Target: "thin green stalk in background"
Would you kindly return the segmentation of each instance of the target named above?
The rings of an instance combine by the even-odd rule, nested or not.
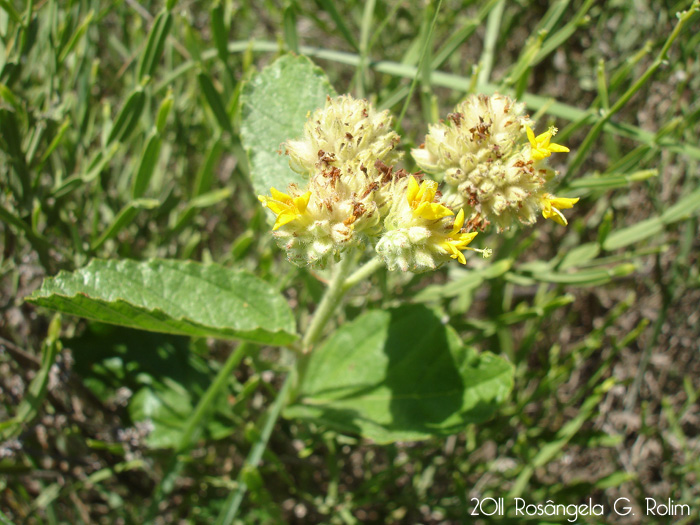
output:
[[[679,14],[679,19],[674,29],[667,39],[654,61],[641,76],[617,101],[608,111],[604,112],[587,135],[562,178],[562,183],[569,177],[574,175],[587,157],[589,151],[609,120],[626,105],[629,101],[650,79],[656,71],[665,61],[667,52],[680,33],[683,27],[700,9],[700,0],[695,0],[688,10]]]
[[[413,75],[413,79],[411,83],[409,91],[400,114],[396,121],[397,126],[401,126],[403,119],[410,104],[412,96],[419,78],[419,74],[422,68],[423,63],[426,58],[427,51],[432,42],[433,33],[443,0],[439,0],[437,7],[436,7],[432,22],[425,42],[421,53],[421,57]]]
[[[656,134],[626,123],[617,123],[608,121],[604,123],[603,130],[614,135],[628,138],[644,144],[657,146],[695,159],[700,160],[700,147],[678,140],[667,138],[657,141]],[[588,110],[555,101],[548,97],[524,92],[521,99],[530,109],[537,110],[546,106],[549,115],[573,122],[580,121],[591,116]],[[361,58],[357,54],[300,45],[300,52],[305,55],[357,67]],[[431,83],[435,86],[444,87],[467,93],[470,86],[470,77],[436,71],[431,72]],[[413,66],[390,61],[374,61],[368,66],[381,73],[399,77],[415,79],[419,68]],[[274,53],[278,51],[278,43],[263,41],[238,41],[229,43],[228,49],[232,54],[252,51]],[[198,64],[189,60],[174,70],[155,86],[155,92],[166,89],[176,80]],[[482,93],[489,95],[499,92],[512,95],[511,91],[490,83],[482,86]],[[216,55],[216,49],[210,49],[201,54],[203,60],[212,60]]]
[[[372,26],[373,16],[376,4],[376,0],[368,0],[365,4],[362,18],[360,40],[360,62],[355,74],[355,85],[358,98],[364,98],[366,94],[367,75],[369,55],[369,38]]]
[[[227,525],[233,522],[236,516],[248,488],[244,478],[247,472],[252,469],[256,469],[259,465],[276,422],[284,406],[293,381],[293,373],[289,373],[286,378],[281,389],[266,415],[266,419],[259,437],[251,449],[239,474],[238,479],[238,486],[229,496],[225,502],[223,508],[216,521],[216,525]]]
[[[179,455],[186,453],[196,441],[201,433],[206,418],[213,410],[214,403],[230,379],[231,375],[242,359],[251,350],[252,344],[243,342],[238,345],[230,355],[205,393],[201,398],[186,422],[185,427],[173,456],[159,484],[154,491],[153,498],[147,521],[151,521],[157,514],[159,503],[173,490],[176,480],[185,464],[179,459]]]
[[[253,446],[238,477],[238,486],[228,497],[216,523],[218,525],[230,524],[236,516],[248,487],[243,478],[249,470],[257,468],[267,445],[273,428],[287,401],[296,397],[296,392],[289,389],[297,390],[303,379],[309,360],[313,346],[323,336],[323,331],[331,317],[341,303],[343,297],[353,287],[383,266],[383,261],[378,258],[372,259],[349,276],[348,275],[356,261],[355,255],[348,255],[339,262],[334,269],[333,276],[302,340],[302,353],[298,353],[295,369],[288,374],[281,389],[267,413],[264,425],[259,437]]]
[[[505,6],[505,0],[500,0],[494,7],[488,15],[486,31],[483,53],[479,62],[480,66],[477,83],[477,89],[481,90],[482,86],[486,85],[489,81],[494,60],[495,48],[500,29],[501,21]]]

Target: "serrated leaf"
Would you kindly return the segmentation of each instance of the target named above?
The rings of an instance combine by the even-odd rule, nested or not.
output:
[[[260,72],[244,87],[242,95],[242,115],[241,136],[243,145],[250,159],[252,183],[257,194],[268,194],[272,186],[284,191],[290,183],[294,182],[303,184],[303,177],[291,170],[286,156],[279,153],[281,144],[288,140],[300,137],[309,112],[323,106],[327,96],[334,96],[335,92],[324,73],[307,58],[302,56],[284,55]]]
[[[72,273],[62,272],[55,277],[46,279],[39,290],[27,299],[31,303],[74,315],[108,323],[157,332],[228,339],[243,339],[266,344],[284,345],[296,340],[294,318],[286,300],[267,283],[248,273],[233,270],[217,265],[205,265],[188,261],[162,260],[155,259],[146,262],[93,260],[89,265]]]
[[[342,327],[321,347],[314,349],[295,404],[285,409],[285,417],[299,417],[331,426],[345,432],[358,433],[378,443],[418,440],[459,432],[469,423],[481,422],[490,417],[508,394],[513,384],[513,367],[503,359],[487,352],[479,354],[473,349],[463,345],[454,331],[448,327],[429,309],[419,304],[385,311],[371,311]]]

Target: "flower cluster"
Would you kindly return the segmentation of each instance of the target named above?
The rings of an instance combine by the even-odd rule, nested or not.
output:
[[[494,221],[501,231],[516,222],[533,223],[537,212],[562,224],[567,222],[560,210],[572,207],[576,199],[557,198],[546,192],[544,187],[556,174],[545,162],[552,152],[568,151],[565,147],[552,143],[554,128],[536,137],[532,130],[533,122],[523,114],[523,107],[502,96],[471,96],[444,122],[431,126],[424,145],[411,152],[420,168],[444,181],[443,193],[438,192],[438,183],[395,168],[403,155],[396,148],[400,138],[392,129],[389,111],[377,112],[367,100],[357,100],[347,95],[327,100],[324,107],[315,111],[306,123],[301,139],[288,141],[284,146],[292,169],[305,177],[304,188],[292,183],[284,192],[272,187],[269,196],[259,196],[260,201],[276,215],[272,233],[292,263],[324,267],[329,260],[349,250],[372,246],[390,270],[421,272],[435,269],[453,258],[466,264],[465,250],[479,251],[487,257],[491,250],[478,250],[468,246],[477,234],[474,230]]]
[[[547,192],[547,187],[556,173],[546,162],[553,152],[568,152],[569,148],[550,142],[557,131],[554,127],[535,137],[533,130],[534,122],[523,112],[525,107],[504,96],[470,95],[449,114],[446,121],[430,126],[424,144],[411,152],[418,167],[444,181],[443,199],[451,208],[464,210],[470,224],[482,229],[489,223],[495,224],[500,232],[518,223],[533,224],[539,211],[546,218],[551,218],[562,224],[566,224],[566,220],[559,210],[569,208],[579,199],[558,199]]]

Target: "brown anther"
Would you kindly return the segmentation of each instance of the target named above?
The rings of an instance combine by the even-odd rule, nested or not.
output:
[[[327,164],[335,161],[336,159],[335,154],[331,152],[326,152],[322,150],[318,150],[318,156],[321,161],[327,163]]]
[[[392,177],[393,166],[388,166],[383,162],[380,159],[375,162],[375,168],[383,175],[381,180],[382,184],[386,184],[391,181]]]
[[[371,182],[361,196],[360,199],[363,200],[372,192],[377,190],[379,186],[380,185],[376,182]]]
[[[347,133],[346,131],[345,136],[348,140],[353,140],[353,135],[348,132]]]
[[[330,179],[331,187],[335,189],[337,182],[341,176],[341,172],[339,168],[335,167],[331,167],[330,170],[324,171],[322,172],[323,176]]]
[[[469,129],[469,130],[472,135],[472,140],[482,140],[488,137],[490,134],[489,130],[491,123],[486,124],[481,116],[479,117],[480,123],[476,126]]]
[[[399,180],[408,176],[409,172],[402,168],[400,168],[394,175],[394,179],[398,181]]]
[[[456,112],[448,114],[447,119],[451,121],[457,126],[459,127],[464,119],[464,115],[462,113]]]
[[[484,219],[481,215],[477,214],[476,216],[468,220],[465,224],[463,230],[466,230],[467,233],[477,230],[483,232],[486,227],[490,222]]]
[[[353,214],[355,217],[359,217],[365,213],[366,209],[366,207],[360,202],[354,202],[353,205]]]

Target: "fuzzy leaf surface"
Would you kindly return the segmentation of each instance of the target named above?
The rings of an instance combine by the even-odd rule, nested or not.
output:
[[[467,424],[482,422],[492,415],[511,390],[513,383],[513,368],[507,361],[488,352],[479,354],[473,349],[463,345],[454,331],[443,324],[433,311],[421,305],[412,305],[385,311],[371,311],[342,327],[319,348],[314,349],[296,402],[285,410],[285,417],[300,417],[333,427],[343,432],[359,434],[378,443],[419,440],[460,432]]]
[[[271,186],[284,192],[290,183],[304,184],[302,176],[290,169],[287,155],[280,154],[282,144],[287,140],[300,138],[309,112],[324,106],[327,96],[335,96],[335,92],[323,71],[304,56],[284,55],[258,73],[244,88],[242,96],[242,113],[241,136],[243,145],[249,157],[253,187],[258,195],[269,194]]]
[[[107,323],[156,332],[227,339],[241,339],[267,344],[284,345],[296,340],[294,317],[285,299],[267,283],[248,273],[229,269],[218,265],[205,265],[189,261],[163,260],[154,259],[146,262],[101,260],[94,260],[85,267],[72,273],[64,272],[45,280],[40,289],[27,299],[31,303],[70,314]]]

